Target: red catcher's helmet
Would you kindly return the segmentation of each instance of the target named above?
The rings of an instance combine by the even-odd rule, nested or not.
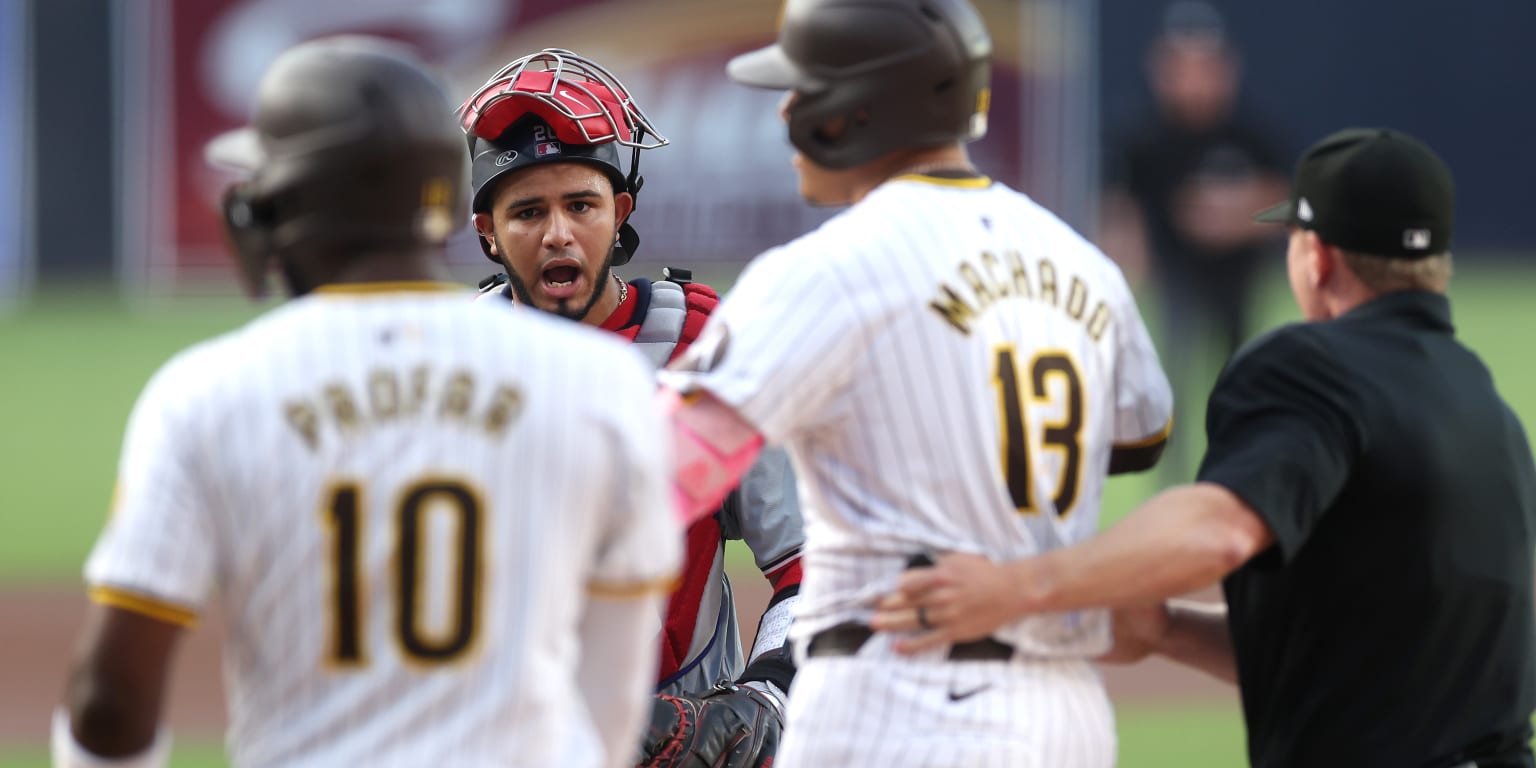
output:
[[[472,212],[488,213],[493,186],[503,175],[536,164],[556,162],[583,162],[598,168],[612,181],[615,193],[626,192],[637,197],[644,180],[638,173],[639,151],[668,145],[618,79],[600,65],[565,49],[551,48],[515,60],[498,71],[459,107],[459,115],[472,159]],[[632,256],[640,238],[626,221],[621,226],[614,264],[624,264]],[[633,149],[628,174],[621,169],[617,147],[622,145]],[[482,247],[493,261],[488,244],[481,238]]]

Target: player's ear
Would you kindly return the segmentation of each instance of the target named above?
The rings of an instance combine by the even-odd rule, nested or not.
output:
[[[1313,287],[1318,289],[1330,281],[1339,267],[1340,253],[1337,248],[1321,240],[1314,231],[1306,230],[1304,235],[1308,242],[1307,255],[1307,271]]]
[[[477,233],[485,242],[487,247],[492,255],[499,255],[494,237],[494,224],[492,216],[487,213],[473,213],[472,218],[472,223]]]
[[[633,195],[628,192],[621,192],[614,195],[615,217],[615,225],[624,223],[633,211],[635,206],[635,201]]]
[[[248,296],[259,299],[266,295],[268,274],[273,258],[272,233],[277,221],[271,200],[257,192],[255,186],[248,182],[233,184],[225,191],[221,203],[225,236],[238,267],[242,283]]]

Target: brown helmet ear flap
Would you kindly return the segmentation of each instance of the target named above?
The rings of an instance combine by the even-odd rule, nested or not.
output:
[[[253,298],[264,298],[267,293],[267,276],[273,256],[272,237],[274,218],[271,202],[256,195],[251,183],[239,183],[228,187],[221,201],[225,234],[237,265],[237,270],[246,293]]]

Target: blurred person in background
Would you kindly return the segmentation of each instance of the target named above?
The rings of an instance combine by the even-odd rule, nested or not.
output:
[[[1282,151],[1237,107],[1241,62],[1229,42],[1221,16],[1213,6],[1199,0],[1181,0],[1165,8],[1162,29],[1149,50],[1146,66],[1157,112],[1139,119],[1113,140],[1106,153],[1108,172],[1100,245],[1133,276],[1148,273],[1159,289],[1164,315],[1162,348],[1178,396],[1204,392],[1213,372],[1251,333],[1253,287],[1266,251],[1278,245],[1274,233],[1251,222],[1251,212],[1285,191]],[[1163,469],[1171,481],[1187,480],[1189,454],[1179,436],[1189,435],[1199,420],[1181,418]],[[1207,359],[1213,343],[1217,361]]]
[[[676,579],[682,537],[664,489],[670,458],[644,360],[611,337],[542,316],[468,301],[469,292],[442,280],[444,243],[466,219],[467,165],[451,102],[438,82],[397,45],[369,38],[340,36],[301,44],[280,55],[261,80],[251,126],[214,140],[209,159],[247,171],[224,195],[225,229],[248,290],[259,296],[275,267],[293,298],[242,328],[187,350],[161,368],[138,399],[127,429],[112,515],[90,557],[85,573],[93,602],[52,737],[54,766],[161,766],[171,741],[159,723],[165,683],[179,639],[215,593],[226,614],[230,759],[239,766],[456,765],[622,766],[629,764],[646,711],[657,649],[629,639],[657,632],[665,594]]]
[[[628,340],[658,368],[688,351],[719,301],[713,288],[689,281],[686,270],[664,270],[665,280],[621,279],[612,271],[633,257],[640,237],[628,221],[643,181],[639,174],[640,152],[667,144],[622,83],[598,63],[562,49],[546,49],[514,61],[495,73],[460,109],[473,164],[473,218],[485,255],[506,271],[482,282],[481,301],[525,306],[602,329]],[[778,450],[764,453],[720,509],[688,527],[681,583],[666,608],[651,725],[639,760],[649,766],[766,766],[776,753],[784,698],[795,669],[784,646],[791,610],[798,599],[803,533],[795,487],[787,455]],[[744,539],[773,591],[749,653],[744,656],[731,584],[724,571],[726,539]],[[621,168],[620,147],[631,149],[628,173]]]

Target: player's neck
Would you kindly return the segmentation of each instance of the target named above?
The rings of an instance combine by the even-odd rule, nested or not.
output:
[[[627,296],[628,288],[613,272],[608,272],[604,278],[606,283],[597,301],[591,308],[581,322],[596,327],[601,327],[619,307]]]
[[[868,170],[854,187],[853,202],[857,202],[878,186],[891,179],[906,175],[924,175],[942,172],[977,173],[963,144],[956,143],[937,147],[893,153],[864,166]]]
[[[440,261],[439,255],[435,252],[412,252],[395,254],[358,254],[333,264],[330,269],[317,270],[320,284],[346,284],[396,282],[450,282],[452,278]]]
[[[1383,294],[1367,286],[1340,263],[1328,283],[1323,289],[1320,298],[1328,319],[1336,318],[1378,298]]]
[[[1360,285],[1357,289],[1345,291],[1334,291],[1324,296],[1324,301],[1328,314],[1328,319],[1336,318],[1345,314],[1366,303],[1378,298],[1379,294]]]

